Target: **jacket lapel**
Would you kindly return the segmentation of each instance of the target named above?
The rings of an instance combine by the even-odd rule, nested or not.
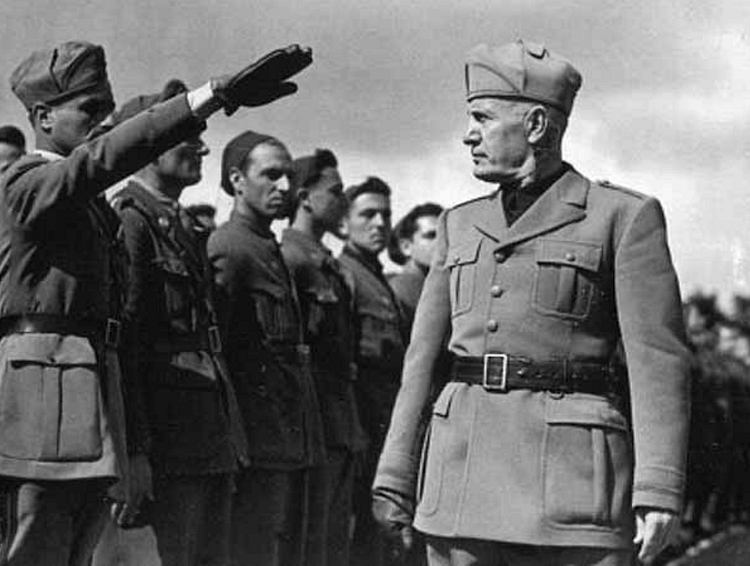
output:
[[[575,171],[570,170],[540,196],[536,202],[509,228],[505,232],[504,237],[498,239],[501,248],[508,247],[558,228],[564,225],[581,220],[586,216],[586,204],[589,187],[589,182]]]
[[[479,207],[477,217],[474,221],[475,228],[481,233],[497,242],[501,241],[507,237],[508,227],[506,218],[500,196],[500,191],[495,191],[486,202],[486,206]]]

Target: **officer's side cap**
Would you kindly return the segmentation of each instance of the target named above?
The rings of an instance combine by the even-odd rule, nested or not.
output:
[[[10,80],[12,90],[29,111],[38,103],[45,103],[54,106],[65,102],[81,95],[92,95],[110,102],[114,106],[114,100],[106,69],[104,50],[101,46],[82,41],[69,41],[49,49],[35,51],[28,57],[13,71]]]
[[[562,111],[566,115],[570,114],[575,96],[582,83],[582,77],[570,62],[551,52],[543,45],[520,40],[500,46],[479,45],[473,48],[467,55],[465,67],[465,77],[467,101],[482,97],[490,97],[525,100],[547,104]]]

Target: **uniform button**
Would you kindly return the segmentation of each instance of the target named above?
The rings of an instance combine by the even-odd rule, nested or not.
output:
[[[490,319],[487,323],[487,330],[491,332],[493,332],[497,331],[498,327],[498,323],[495,319]]]
[[[494,297],[499,297],[501,296],[503,292],[499,285],[493,285],[490,289],[490,294]]]
[[[493,253],[495,259],[497,263],[502,263],[507,259],[508,255],[505,251],[498,250]]]
[[[565,259],[570,262],[575,261],[576,257],[574,253],[570,252],[569,252],[565,254]]]

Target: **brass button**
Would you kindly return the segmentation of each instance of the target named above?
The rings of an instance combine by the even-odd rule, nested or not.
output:
[[[486,327],[488,331],[492,332],[496,332],[498,328],[498,323],[495,319],[490,319],[487,323]]]
[[[503,291],[500,287],[499,285],[494,285],[490,288],[490,292],[491,296],[495,297],[499,297],[502,295]]]
[[[574,253],[570,252],[568,252],[567,254],[566,252],[565,259],[568,261],[572,262],[576,260],[576,257]]]
[[[507,253],[501,250],[498,250],[493,253],[495,259],[497,263],[502,263],[507,259],[508,255]]]

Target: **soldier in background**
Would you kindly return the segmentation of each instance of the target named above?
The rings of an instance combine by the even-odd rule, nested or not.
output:
[[[131,259],[124,319],[137,331],[137,365],[128,377],[128,403],[137,417],[129,440],[132,498],[117,522],[123,527],[151,524],[155,533],[159,556],[164,566],[186,566],[194,563],[228,565],[232,479],[239,462],[247,463],[245,441],[234,394],[222,356],[203,229],[178,203],[184,189],[201,181],[202,158],[209,153],[199,134],[203,127],[135,173],[127,185],[115,195],[113,203],[121,219],[124,242]],[[188,90],[182,82],[173,80],[158,94],[137,97],[124,104],[111,121],[116,125]],[[108,564],[107,551],[115,551],[116,532],[98,554],[99,564]]]
[[[222,188],[234,198],[234,208],[227,223],[219,227],[209,238],[208,249],[221,295],[225,348],[248,438],[250,466],[238,474],[232,521],[232,565],[295,566],[303,563],[308,521],[319,519],[308,515],[309,470],[325,463],[325,450],[320,412],[310,367],[309,348],[304,342],[302,315],[293,281],[271,228],[271,223],[288,215],[287,190],[292,168],[291,156],[283,144],[271,136],[248,131],[232,139],[225,148],[222,157]]]
[[[400,304],[410,331],[412,325],[417,304],[434,251],[438,219],[443,210],[443,206],[433,203],[425,203],[412,208],[395,226],[389,240],[388,253],[391,260],[402,267],[401,271],[390,278],[389,282]]]
[[[378,256],[386,247],[391,229],[390,187],[377,177],[371,177],[361,184],[349,187],[345,191],[349,206],[342,225],[342,232],[347,241],[338,259],[354,276],[354,285],[358,378],[355,386],[360,416],[370,442],[355,489],[355,527],[353,545],[353,565],[375,565],[395,563],[402,558],[398,547],[385,538],[374,521],[370,508],[372,479],[389,421],[399,383],[406,341],[406,323],[396,297],[387,282]]]
[[[25,137],[21,130],[11,124],[0,127],[0,173],[6,170],[10,165],[21,157],[26,153],[25,146]]]
[[[296,159],[293,163],[293,178],[290,202],[292,213],[291,227],[283,231],[281,251],[295,282],[300,301],[305,329],[305,341],[310,345],[312,369],[320,405],[325,435],[327,459],[323,465],[313,468],[310,473],[310,518],[305,563],[310,566],[349,566],[350,550],[350,523],[355,473],[355,456],[364,449],[366,441],[359,419],[354,393],[354,382],[356,378],[353,303],[349,281],[350,276],[321,241],[325,233],[336,234],[347,205],[336,158],[330,150],[316,150],[315,154]]]

